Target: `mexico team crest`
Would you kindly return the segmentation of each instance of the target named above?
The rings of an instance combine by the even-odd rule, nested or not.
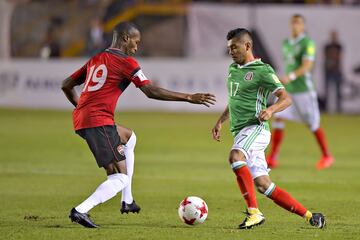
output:
[[[244,80],[249,81],[251,81],[253,78],[253,74],[254,76],[253,72],[247,72],[244,77]]]

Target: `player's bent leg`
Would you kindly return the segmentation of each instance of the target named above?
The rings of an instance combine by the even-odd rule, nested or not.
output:
[[[260,176],[254,179],[255,184],[259,192],[265,195],[269,198],[273,200],[276,204],[283,208],[304,218],[313,226],[320,228],[323,228],[326,224],[324,215],[320,213],[312,213],[309,211],[301,204],[297,201],[288,193],[284,190],[276,186],[271,180],[269,176]]]
[[[269,168],[273,169],[274,168],[278,167],[278,157],[280,149],[281,144],[283,139],[285,123],[283,119],[279,118],[274,118],[276,119],[272,122],[272,126],[273,130],[272,133],[271,144],[270,153],[266,156],[266,160]]]
[[[126,174],[125,161],[119,161],[121,162],[111,163],[104,167],[108,175],[107,180],[100,184],[93,194],[87,199],[82,203],[75,208],[78,212],[82,213],[86,213],[99,204],[105,202],[113,197],[124,188],[128,184],[129,180],[128,176]],[[125,172],[124,174],[120,171]]]
[[[123,201],[122,200],[122,205],[120,210],[122,214],[125,213],[133,212],[134,213],[139,213],[140,209],[141,210],[140,206],[137,205],[133,199],[129,204]],[[116,162],[117,168],[117,169],[119,172],[123,171],[127,171],[128,169],[127,164],[125,167],[125,161],[119,161],[121,162]],[[130,193],[131,195],[131,189],[132,188],[128,189],[129,184],[131,184],[131,180],[129,176],[127,174],[128,178],[128,183],[122,190],[122,196],[124,196],[124,191],[127,190],[129,195]]]
[[[99,227],[91,221],[87,214],[91,209],[98,205],[107,201],[112,198],[125,187],[128,185],[129,179],[127,175],[121,172],[126,172],[125,160],[117,162],[111,163],[104,167],[108,175],[107,180],[100,184],[93,194],[92,194],[84,201],[79,205],[71,210],[69,218],[70,217],[73,222],[77,222],[85,227]]]
[[[236,149],[232,149],[230,153],[229,160],[231,167],[234,172],[236,176],[238,185],[246,202],[247,206],[248,209],[257,208],[256,194],[253,181],[252,176],[247,166],[245,154],[241,151]]]
[[[127,174],[129,178],[129,184],[123,189],[122,193],[121,206],[120,210],[121,214],[130,212],[135,213],[139,213],[141,209],[139,205],[137,205],[133,198],[132,191],[132,178],[134,170],[134,164],[135,156],[134,151],[136,144],[136,135],[132,130],[121,125],[117,125],[117,130],[121,139],[121,140],[124,145],[124,151],[126,159]]]
[[[268,188],[269,188],[272,183],[270,177],[267,175],[262,175],[264,176],[260,176],[254,179],[255,185],[259,193],[264,194]]]
[[[273,200],[276,204],[289,211],[297,214],[302,217],[306,217],[305,216],[308,210],[304,207],[298,202],[289,194],[285,191],[276,186],[275,184],[271,182],[269,176],[262,176],[255,178],[254,181],[259,191],[260,192],[265,195],[269,198]]]
[[[249,229],[253,227],[261,224],[265,222],[265,218],[259,210],[257,205],[256,196],[254,185],[251,174],[247,166],[245,154],[247,152],[236,149],[232,149],[229,157],[229,161],[234,172],[237,178],[237,182],[244,199],[245,199],[247,206],[247,217],[239,226],[240,229]]]

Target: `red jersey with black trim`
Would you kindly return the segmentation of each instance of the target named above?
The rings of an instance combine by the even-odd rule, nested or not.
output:
[[[150,83],[143,73],[140,67],[135,59],[125,54],[118,49],[110,48],[92,58],[82,67],[70,76],[73,80],[81,78],[84,79],[84,86],[76,108],[73,110],[73,124],[75,130],[97,127],[107,125],[114,125],[114,114],[117,101],[120,96],[129,85],[132,82],[136,87],[140,87]]]

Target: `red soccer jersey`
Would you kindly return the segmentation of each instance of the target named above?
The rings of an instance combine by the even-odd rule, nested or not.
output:
[[[73,112],[73,121],[74,129],[77,130],[85,128],[89,128],[107,125],[114,125],[114,114],[117,101],[121,94],[129,85],[132,81],[137,88],[143,86],[151,82],[144,75],[135,59],[123,53],[118,49],[110,48],[92,58],[81,68],[71,75],[72,80],[73,79],[83,78],[85,80],[83,89],[77,105]]]

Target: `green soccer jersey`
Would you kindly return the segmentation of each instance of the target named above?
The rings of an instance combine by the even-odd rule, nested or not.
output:
[[[231,64],[229,68],[229,73],[227,81],[228,95],[228,104],[230,116],[230,130],[235,137],[242,128],[252,125],[259,125],[268,130],[269,130],[269,125],[267,121],[263,122],[259,121],[258,117],[261,111],[265,109],[267,104],[267,98],[269,94],[283,87],[271,66],[262,62],[259,58],[242,66],[235,63]]]
[[[314,41],[305,35],[303,34],[294,39],[286,39],[283,43],[282,48],[283,56],[285,64],[285,70],[287,74],[291,73],[300,67],[302,63],[303,59],[308,59],[314,61],[315,55],[316,50]],[[291,93],[298,93],[310,91],[314,90],[314,84],[313,84],[311,72],[307,72],[304,75],[297,78],[289,83],[285,86],[286,90]]]

